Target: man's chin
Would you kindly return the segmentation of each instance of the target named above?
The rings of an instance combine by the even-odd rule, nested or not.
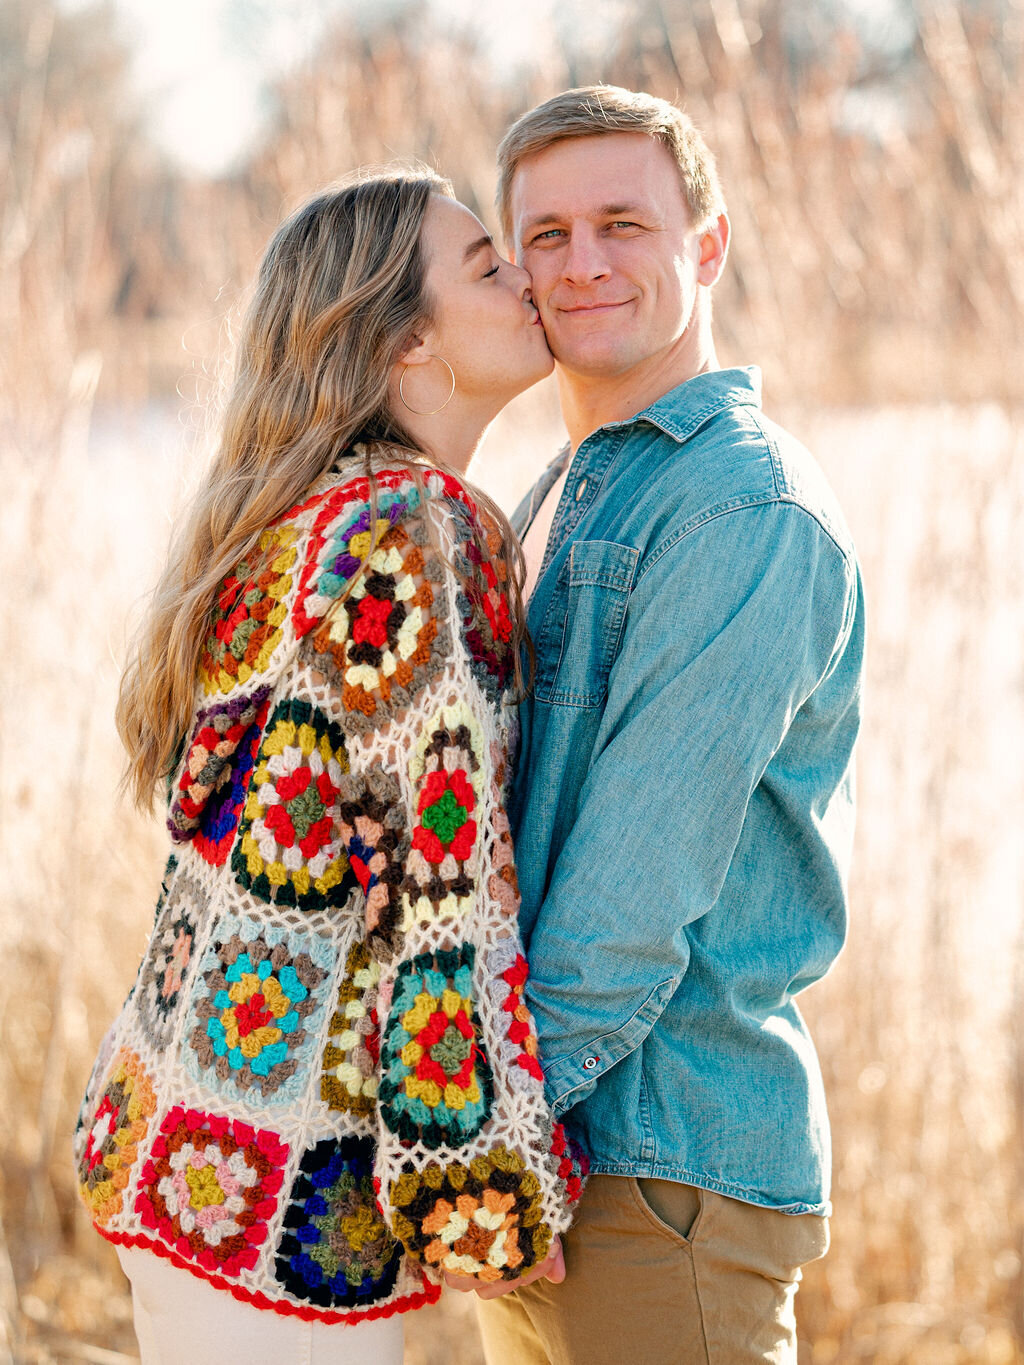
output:
[[[552,347],[556,368],[561,371],[582,379],[601,380],[611,380],[628,371],[632,364],[631,360],[615,350],[597,352],[589,351],[581,354],[577,348],[556,348]]]
[[[586,339],[553,335],[547,332],[548,346],[558,366],[571,373],[598,378],[608,378],[629,369],[636,357],[631,354],[632,348],[622,345],[622,336],[593,336]]]

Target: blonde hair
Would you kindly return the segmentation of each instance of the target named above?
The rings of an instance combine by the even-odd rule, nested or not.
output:
[[[565,90],[522,115],[508,130],[497,151],[499,177],[495,201],[507,243],[513,243],[510,203],[514,174],[522,160],[563,140],[622,132],[642,133],[660,140],[672,155],[678,167],[682,189],[696,232],[709,228],[725,208],[713,155],[689,117],[669,101],[644,93],[604,84]]]
[[[426,295],[421,233],[431,195],[454,196],[450,183],[425,168],[358,177],[322,192],[300,207],[276,232],[264,255],[241,332],[235,369],[216,455],[178,530],[122,677],[115,719],[128,756],[123,782],[138,806],[149,808],[158,782],[172,770],[193,711],[198,663],[221,583],[240,562],[257,555],[261,532],[290,508],[350,445],[366,443],[365,471],[375,498],[371,453],[384,449],[414,472],[427,458],[388,402],[389,375],[414,334],[432,319],[432,302]],[[518,648],[525,634],[521,589],[524,574],[521,550],[503,514],[476,489],[473,495],[500,532],[500,554],[507,564],[517,682],[521,685]]]

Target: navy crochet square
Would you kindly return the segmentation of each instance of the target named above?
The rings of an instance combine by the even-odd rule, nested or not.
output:
[[[385,1299],[394,1289],[402,1257],[402,1245],[390,1235],[378,1209],[373,1184],[374,1141],[368,1138],[324,1139],[304,1153],[289,1199],[275,1261],[275,1277],[295,1297],[325,1309],[358,1308]]]

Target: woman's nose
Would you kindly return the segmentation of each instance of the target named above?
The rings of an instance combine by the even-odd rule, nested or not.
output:
[[[514,274],[514,286],[521,300],[526,301],[532,301],[532,279],[528,271],[517,265],[510,263]]]

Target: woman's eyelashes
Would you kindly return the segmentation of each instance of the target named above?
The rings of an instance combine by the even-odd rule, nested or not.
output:
[[[483,274],[482,278],[486,279],[497,274],[500,268],[500,261]]]

